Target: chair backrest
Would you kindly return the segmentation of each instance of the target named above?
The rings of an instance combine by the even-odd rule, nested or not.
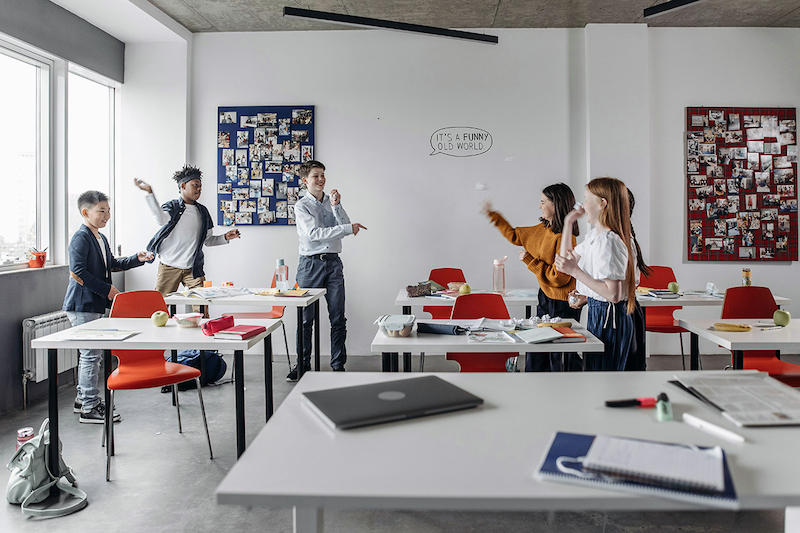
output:
[[[162,311],[169,312],[163,297],[160,292],[153,290],[142,290],[119,293],[114,299],[110,313],[110,317],[129,318],[150,318],[153,313],[157,311]]]
[[[447,288],[447,284],[450,282],[466,282],[466,280],[462,270],[457,268],[437,268],[431,270],[430,274],[428,279],[433,281]]]
[[[752,286],[730,287],[726,291],[720,318],[726,319],[747,318],[772,318],[774,313],[778,308],[770,289],[766,287]]]
[[[494,319],[509,319],[510,317],[506,305],[502,296],[494,293],[478,293],[459,296],[455,301],[452,312],[451,318],[456,319],[475,319],[484,317]]]
[[[640,284],[644,287],[655,289],[666,289],[669,283],[672,282],[677,281],[672,268],[667,266],[650,266],[652,272],[650,276],[647,276],[642,272]]]

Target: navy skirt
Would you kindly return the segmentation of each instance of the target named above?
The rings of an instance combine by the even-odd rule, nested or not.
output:
[[[604,343],[605,348],[603,353],[585,353],[586,370],[595,371],[624,371],[632,348],[634,333],[634,317],[627,313],[627,300],[613,304],[588,297],[588,314],[587,329]]]

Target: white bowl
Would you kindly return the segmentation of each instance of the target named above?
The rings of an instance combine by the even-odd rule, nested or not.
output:
[[[173,317],[177,323],[178,327],[185,328],[194,328],[199,327],[199,320],[204,316],[199,313],[187,313],[185,314],[175,314]]]

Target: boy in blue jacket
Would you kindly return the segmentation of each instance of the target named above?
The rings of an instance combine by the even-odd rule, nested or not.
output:
[[[107,195],[98,191],[87,191],[79,196],[77,204],[84,223],[74,234],[68,247],[70,272],[70,279],[62,309],[67,312],[68,318],[74,327],[102,317],[119,291],[111,284],[111,272],[140,266],[153,255],[143,251],[130,257],[117,259],[113,256],[107,240],[99,231],[110,220],[110,209]],[[80,414],[80,423],[104,424],[105,406],[100,397],[98,382],[103,354],[103,350],[80,349],[78,372],[77,396],[73,411]],[[115,422],[121,420],[116,412],[113,417]]]

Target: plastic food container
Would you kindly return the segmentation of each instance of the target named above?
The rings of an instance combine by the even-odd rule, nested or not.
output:
[[[177,323],[178,327],[185,328],[192,328],[199,327],[199,320],[204,316],[199,313],[185,313],[183,314],[175,314],[173,317]]]
[[[380,329],[385,335],[393,337],[408,337],[413,329],[415,321],[415,315],[383,315],[374,322],[378,324]]]

